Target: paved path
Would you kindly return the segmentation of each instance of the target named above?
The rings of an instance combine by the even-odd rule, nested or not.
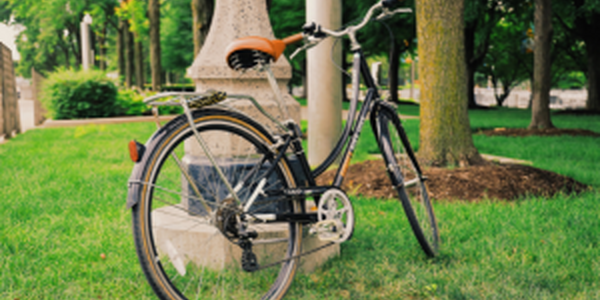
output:
[[[62,127],[67,127],[80,126],[94,124],[98,125],[101,124],[119,124],[124,123],[147,122],[154,122],[155,120],[154,116],[132,116],[130,117],[101,118],[80,119],[76,120],[47,120],[39,127],[43,128]],[[166,116],[161,116],[159,117],[161,121],[168,121],[178,116],[176,115],[168,115]]]

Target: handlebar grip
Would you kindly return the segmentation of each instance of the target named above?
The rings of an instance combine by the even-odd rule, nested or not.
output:
[[[382,6],[388,9],[392,9],[398,6],[402,0],[382,0],[381,5],[382,3]]]
[[[297,33],[297,34],[290,36],[287,37],[283,39],[282,40],[285,45],[288,45],[296,43],[303,40],[303,34],[301,33]]]

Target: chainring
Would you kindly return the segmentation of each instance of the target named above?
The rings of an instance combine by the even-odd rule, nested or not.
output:
[[[312,232],[316,233],[319,239],[325,241],[329,241],[337,243],[341,243],[347,241],[352,235],[354,228],[355,219],[352,205],[346,194],[342,191],[336,188],[333,188],[328,190],[322,195],[318,205],[317,212],[318,222],[313,225]]]

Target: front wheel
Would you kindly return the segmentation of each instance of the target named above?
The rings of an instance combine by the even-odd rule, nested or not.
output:
[[[265,214],[297,213],[301,211],[299,200],[274,199],[267,196],[285,188],[295,187],[294,177],[286,159],[276,161],[273,138],[259,125],[244,116],[231,112],[215,110],[200,110],[193,113],[194,125],[212,154],[216,164],[212,163],[200,146],[187,119],[182,116],[173,120],[160,130],[149,144],[140,165],[141,169],[139,177],[131,183],[130,194],[136,204],[132,207],[134,241],[141,266],[152,288],[160,299],[281,299],[288,290],[297,268],[298,261],[293,257],[301,253],[302,229],[300,223],[286,222],[259,223],[249,221],[250,217]],[[237,195],[237,200],[220,177],[219,170]],[[274,267],[258,270],[256,269],[276,262],[282,262]]]
[[[437,254],[439,243],[439,234],[435,216],[426,185],[426,181],[424,177],[404,131],[396,114],[387,110],[383,110],[378,113],[374,125],[378,143],[382,152],[391,181],[396,190],[412,229],[422,249],[428,256],[433,257]]]

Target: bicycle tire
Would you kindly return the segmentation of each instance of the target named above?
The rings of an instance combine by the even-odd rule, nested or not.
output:
[[[393,112],[383,109],[377,113],[375,124],[376,136],[387,168],[388,174],[401,202],[413,232],[423,250],[429,257],[433,257],[437,254],[439,247],[439,232],[435,215],[429,196],[424,176],[404,130],[397,115]]]
[[[187,156],[181,160],[198,185],[201,194],[217,213],[218,217],[213,219],[197,202],[201,197],[190,195],[194,191],[171,153],[182,154],[190,152],[187,140],[195,139],[190,125],[184,116],[179,116],[167,124],[157,132],[149,143],[142,160],[141,180],[135,189],[130,189],[130,195],[137,203],[132,209],[133,234],[138,258],[147,279],[157,296],[162,299],[227,299],[232,298],[255,299],[281,299],[288,290],[297,268],[298,258],[283,262],[280,266],[250,273],[241,270],[241,249],[222,233],[229,231],[220,229],[214,224],[221,224],[221,228],[230,228],[230,220],[237,219],[225,209],[229,204],[226,190],[213,168],[204,166],[202,162],[197,165]],[[257,184],[257,178],[265,174],[274,158],[269,148],[275,142],[267,131],[254,121],[237,113],[214,109],[193,111],[196,129],[207,142],[221,169],[233,187],[239,188],[237,193],[241,201],[248,200]],[[253,241],[259,265],[291,257],[300,254],[302,239],[302,230],[300,223],[266,223],[249,227],[259,235]],[[286,159],[279,161],[263,187],[264,191],[291,187],[295,187],[294,177]],[[273,206],[254,204],[250,210],[256,213],[269,209],[279,212],[300,212],[300,203],[296,200],[287,200]],[[263,196],[259,194],[255,203],[260,203]],[[266,255],[273,252],[280,255]]]

